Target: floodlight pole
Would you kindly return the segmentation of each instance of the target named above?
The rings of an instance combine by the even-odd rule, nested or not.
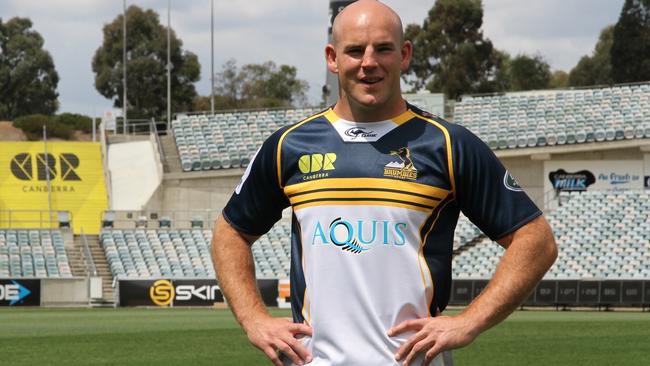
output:
[[[53,220],[52,211],[52,196],[51,181],[50,176],[49,155],[47,147],[47,139],[46,126],[44,123],[43,128],[43,138],[44,146],[45,168],[45,172],[47,184],[48,196],[48,205],[49,219],[49,223],[48,227],[51,229],[52,224]]]
[[[126,44],[126,35],[127,27],[126,0],[123,0],[123,104],[122,108],[123,120],[123,133],[126,134],[128,122],[127,115],[127,69],[126,65],[127,61]]]
[[[170,14],[171,0],[168,0],[167,29],[167,119],[166,130],[169,130],[170,125],[171,107],[171,68],[172,66],[170,60]]]
[[[214,115],[214,78],[214,0],[211,0],[211,114]]]

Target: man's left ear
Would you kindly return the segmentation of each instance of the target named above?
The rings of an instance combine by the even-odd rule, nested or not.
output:
[[[402,44],[401,53],[401,59],[402,57],[400,68],[402,72],[404,72],[408,69],[412,56],[413,51],[413,47],[412,43],[408,40],[405,40],[403,46]]]

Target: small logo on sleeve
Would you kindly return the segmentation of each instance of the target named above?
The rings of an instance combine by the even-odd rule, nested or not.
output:
[[[509,171],[506,171],[504,175],[503,183],[506,188],[512,191],[521,192],[524,190],[522,188],[517,181],[511,174]]]

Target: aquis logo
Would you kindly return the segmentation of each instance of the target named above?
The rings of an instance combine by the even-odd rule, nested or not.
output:
[[[378,245],[401,247],[405,245],[406,241],[405,231],[409,228],[406,222],[393,222],[386,220],[347,220],[339,217],[325,225],[319,221],[316,224],[312,236],[312,245],[331,245],[349,253],[357,254],[365,252]]]

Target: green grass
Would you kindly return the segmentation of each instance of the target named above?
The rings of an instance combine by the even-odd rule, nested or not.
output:
[[[263,354],[250,345],[229,311],[212,309],[0,309],[0,365],[238,365],[269,365]],[[483,334],[470,346],[453,352],[456,365],[623,365],[648,365],[650,357],[650,313],[596,312],[556,312],[524,311],[513,314],[507,321]],[[278,310],[273,313],[279,316],[289,316],[287,311]]]

